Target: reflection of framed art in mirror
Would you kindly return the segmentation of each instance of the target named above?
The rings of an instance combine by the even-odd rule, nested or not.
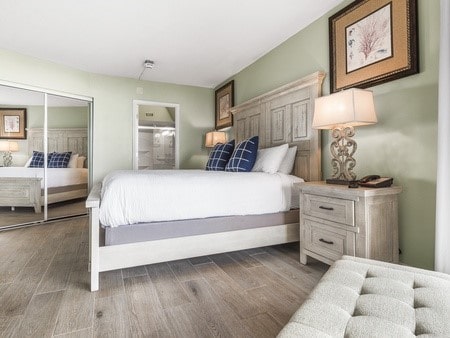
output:
[[[26,139],[26,108],[0,108],[0,139]]]

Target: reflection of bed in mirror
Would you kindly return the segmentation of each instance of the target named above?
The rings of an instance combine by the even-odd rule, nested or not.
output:
[[[72,200],[86,197],[88,193],[88,170],[83,163],[81,156],[86,157],[87,151],[87,130],[84,128],[62,128],[58,129],[48,129],[47,137],[48,143],[48,153],[70,151],[74,154],[79,154],[80,164],[80,168],[47,168],[47,185],[48,193],[47,200],[48,204]],[[0,206],[15,207],[34,207],[36,213],[41,212],[41,207],[44,203],[44,168],[13,167],[2,167],[0,170]],[[43,140],[44,133],[42,128],[28,129],[28,156],[32,156],[33,151],[43,151]]]

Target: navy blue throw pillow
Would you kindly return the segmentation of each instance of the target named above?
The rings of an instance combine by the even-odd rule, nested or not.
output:
[[[253,137],[245,140],[238,144],[235,149],[231,157],[226,166],[225,171],[234,172],[247,172],[251,171],[255,163],[257,154],[259,139],[257,135]]]
[[[214,148],[210,154],[208,161],[206,165],[206,171],[224,171],[227,164],[233,152],[235,144],[234,139],[225,144],[220,143],[216,144]]]
[[[32,168],[43,168],[44,166],[44,153],[42,152],[37,151],[33,151],[32,157],[32,161],[30,163],[29,167]],[[47,165],[48,165],[51,159],[53,153],[48,153],[47,156]]]
[[[48,168],[67,168],[72,152],[71,151],[69,152],[65,152],[59,153],[55,152],[51,154],[51,157],[49,162],[48,163]]]

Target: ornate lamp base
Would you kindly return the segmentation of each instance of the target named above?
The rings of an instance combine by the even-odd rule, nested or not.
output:
[[[10,167],[12,164],[12,155],[10,151],[6,152],[4,152],[3,157],[4,168],[5,167]]]
[[[357,144],[352,138],[355,133],[353,126],[340,126],[334,128],[332,131],[332,136],[334,139],[330,146],[330,150],[333,158],[332,158],[331,162],[333,170],[333,175],[330,179],[326,179],[326,183],[347,185],[352,181],[356,181],[356,174],[352,171],[356,164],[356,161],[353,157],[357,148]]]

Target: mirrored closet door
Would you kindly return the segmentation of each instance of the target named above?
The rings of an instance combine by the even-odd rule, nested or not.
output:
[[[4,181],[0,186],[0,230],[21,225],[27,225],[53,219],[86,214],[87,211],[84,206],[89,189],[90,137],[89,129],[92,112],[91,102],[86,99],[5,86],[0,86],[0,109],[21,109],[26,111],[23,123],[26,132],[23,138],[16,140],[11,133],[0,139],[1,152],[9,144],[11,152],[3,151],[7,159],[0,168],[0,179]],[[14,121],[10,121],[12,125],[9,129],[15,128]],[[0,124],[0,135],[5,126]],[[8,162],[9,154],[12,160]],[[13,102],[12,97],[16,98]]]
[[[50,164],[47,170],[47,200],[48,220],[62,217],[86,214],[85,201],[88,194],[88,167],[87,163],[88,149],[88,126],[90,103],[85,101],[56,95],[48,95],[47,102],[47,147],[50,158]]]
[[[0,209],[0,229],[13,225],[37,222],[44,220],[45,213],[42,195],[45,184],[44,166],[40,165],[44,162],[43,153],[40,162],[31,163],[30,159],[33,151],[33,146],[29,144],[29,129],[38,126],[44,126],[45,95],[39,92],[11,87],[0,86]],[[40,145],[41,149],[44,142],[43,135],[38,139],[34,140]]]

